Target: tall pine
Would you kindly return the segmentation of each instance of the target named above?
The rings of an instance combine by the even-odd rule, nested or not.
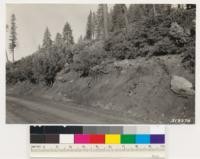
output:
[[[104,27],[103,25],[104,29],[104,39],[107,39],[108,37],[108,8],[107,4],[103,4],[103,15]]]
[[[55,46],[60,47],[64,46],[63,45],[63,41],[62,36],[60,33],[57,33],[55,39],[55,43],[54,41]]]
[[[85,39],[86,38],[88,40],[92,40],[94,32],[93,17],[92,11],[90,11],[87,22],[86,35]]]
[[[46,49],[50,48],[52,44],[51,35],[49,30],[48,27],[47,27],[44,33],[43,42],[42,46],[45,50]]]
[[[104,39],[108,37],[109,21],[108,8],[107,4],[100,4],[98,5],[97,16],[97,30],[96,28],[97,32],[96,30],[97,34],[97,38],[100,39],[104,38]]]
[[[92,39],[96,39],[97,35],[97,19],[96,14],[94,11],[92,14]]]
[[[72,34],[72,30],[70,25],[67,21],[65,25],[64,24],[63,33],[63,41],[65,46],[70,46],[74,44],[74,39]]]
[[[127,28],[128,23],[127,14],[127,8],[125,4],[115,4],[113,8],[113,12],[112,19],[113,26],[112,30],[115,31],[117,31],[124,28]]]
[[[104,26],[103,22],[104,24],[103,19],[103,4],[99,4],[98,6],[97,15],[97,39],[101,39],[103,36],[103,24]]]
[[[17,36],[16,27],[17,29],[16,24],[16,19],[15,14],[12,14],[11,17],[11,22],[10,33],[10,37],[9,41],[10,39],[9,48],[10,49],[12,56],[12,60],[14,63],[15,59],[15,55],[14,57],[15,50],[17,43],[16,45],[17,40]]]
[[[128,19],[130,23],[132,23],[140,19],[142,19],[145,13],[144,12],[144,8],[145,8],[143,4],[132,4],[129,6],[128,13]]]

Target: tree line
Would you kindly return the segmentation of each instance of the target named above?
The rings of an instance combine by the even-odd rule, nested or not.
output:
[[[102,39],[107,39],[111,32],[119,31],[121,29],[127,29],[128,25],[136,21],[145,17],[151,16],[155,17],[160,14],[164,12],[170,13],[172,9],[172,5],[170,4],[130,4],[128,8],[125,4],[115,4],[112,9],[108,10],[108,4],[99,4],[96,12],[90,11],[88,16],[87,21],[86,31],[84,39],[83,39],[82,34],[79,38],[78,42],[85,39],[89,40]],[[15,62],[15,49],[17,45],[17,33],[16,18],[15,14],[11,14],[10,35],[10,39],[9,48],[12,55],[12,61]],[[65,41],[64,44],[69,45],[74,44],[72,33],[71,25],[67,22],[64,27],[63,32],[63,36],[58,32],[55,39],[55,43],[63,43],[63,39]],[[52,43],[50,31],[47,26],[44,36],[42,47],[49,47]],[[196,8],[195,4],[177,4],[177,8],[188,9]],[[8,56],[6,50],[6,55],[7,61],[9,61]],[[6,31],[10,27],[6,24]]]
[[[89,40],[100,39],[107,39],[109,35],[109,33],[119,31],[122,29],[127,29],[129,24],[141,19],[152,16],[155,18],[160,14],[164,14],[162,13],[164,12],[168,14],[172,11],[172,5],[170,4],[130,4],[128,8],[125,4],[115,4],[112,9],[111,8],[109,12],[108,9],[108,5],[106,4],[99,4],[98,6],[98,10],[95,12],[90,11],[89,16],[88,14],[87,27],[86,32],[85,39]],[[180,8],[185,9],[183,8],[190,9],[195,8],[195,4],[188,4],[184,5],[182,4],[178,4],[176,8]]]
[[[108,57],[114,58],[118,60],[135,58],[139,56],[156,56],[183,52],[185,60],[191,62],[188,64],[194,66],[195,44],[195,25],[193,25],[193,20],[195,20],[195,5],[191,4],[184,5],[179,5],[174,8],[168,4],[132,4],[128,6],[124,4],[116,4],[110,9],[107,4],[99,4],[96,12],[90,11],[87,20],[85,35],[80,37],[77,43],[74,42],[73,31],[69,22],[66,22],[61,33],[57,33],[53,41],[51,35],[49,28],[47,27],[44,32],[42,44],[38,46],[38,49],[31,55],[18,61],[14,62],[14,52],[17,42],[16,19],[15,15],[12,14],[10,32],[10,50],[13,56],[13,63],[7,63],[6,70],[7,83],[11,83],[14,84],[20,81],[29,81],[36,84],[41,83],[50,86],[54,83],[57,73],[64,69],[77,72],[82,77],[86,77],[94,74],[94,69],[92,68],[99,65]],[[187,29],[190,27],[189,34],[185,34],[184,27]],[[173,23],[175,27],[171,27]],[[179,32],[175,32],[178,28]]]

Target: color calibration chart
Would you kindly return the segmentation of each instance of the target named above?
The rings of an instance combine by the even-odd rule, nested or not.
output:
[[[38,159],[42,158],[51,159],[65,158],[69,159],[78,158],[104,158],[102,159],[111,158],[118,158],[123,159],[127,158],[134,159],[164,159],[166,155],[165,154],[165,126],[30,126],[30,155],[32,159]]]

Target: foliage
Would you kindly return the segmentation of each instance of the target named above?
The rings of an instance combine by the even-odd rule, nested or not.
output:
[[[112,21],[113,26],[112,30],[115,31],[119,31],[121,29],[126,28],[127,24],[126,20],[127,16],[126,18],[127,14],[126,16],[127,9],[125,4],[116,4],[116,6],[115,4],[113,8]]]
[[[76,54],[74,56],[72,66],[71,66],[73,70],[80,73],[81,74],[79,75],[84,77],[89,75],[92,67],[101,63],[105,57],[105,52],[103,49],[103,44],[100,40],[100,42],[92,42],[92,45],[91,43],[87,43],[87,45],[84,45],[80,44],[75,46],[77,47],[73,49],[76,50]]]
[[[13,63],[15,61],[14,58],[14,50],[17,45],[16,43],[17,41],[17,36],[16,27],[17,29],[16,24],[16,19],[15,14],[12,14],[11,17],[11,24],[10,33],[10,37],[9,41],[10,39],[9,47],[12,53],[12,57]]]
[[[62,35],[59,33],[56,34],[55,42],[54,43],[56,47],[61,48],[63,46],[63,42]]]
[[[72,30],[70,25],[67,21],[63,29],[63,41],[66,46],[70,46],[74,44],[74,39],[72,34]]]
[[[98,68],[103,61],[110,57],[118,60],[129,59],[133,59],[139,57],[144,57],[159,56],[173,54],[182,54],[184,67],[191,69],[194,73],[195,61],[195,9],[186,10],[184,9],[173,9],[167,5],[130,5],[128,12],[125,4],[116,4],[109,14],[105,17],[103,4],[99,4],[97,13],[89,12],[87,30],[85,40],[81,36],[77,44],[74,44],[71,27],[67,21],[63,29],[63,34],[57,33],[54,43],[51,39],[51,35],[48,29],[45,31],[42,48],[40,48],[31,56],[25,58],[13,63],[8,63],[6,66],[6,79],[7,83],[14,84],[25,80],[34,83],[41,83],[50,86],[54,83],[56,75],[59,72],[67,65],[68,71],[72,70],[80,73],[81,77],[91,76],[94,68]],[[108,18],[109,37],[103,41],[105,32],[104,18]],[[129,23],[127,26],[127,21],[127,17]]]
[[[104,39],[108,37],[108,30],[110,30],[111,24],[111,18],[109,13],[108,12],[108,8],[107,4],[99,4],[98,7],[96,15],[96,25],[95,23],[96,27],[95,26],[96,33],[95,31],[96,35],[96,39]]]
[[[103,36],[103,4],[99,4],[98,6],[96,22],[97,28],[96,29],[97,35],[97,39],[101,39]]]
[[[33,83],[35,83],[35,79],[33,78],[32,63],[32,57],[34,56],[29,56],[27,57],[22,59],[16,62],[12,63],[7,63],[6,66],[6,82],[10,84],[16,84],[14,83],[25,81],[25,80],[29,81]]]
[[[90,13],[88,17],[87,25],[86,32],[86,37],[85,38],[89,40],[91,40],[93,36],[93,30],[94,32],[93,26],[94,28],[93,23],[93,15],[91,11],[90,12]]]
[[[33,58],[33,73],[37,83],[43,83],[50,86],[52,85],[55,79],[56,74],[64,67],[65,63],[71,61],[70,59],[71,54],[71,50],[64,50],[61,48],[54,46],[50,47],[52,48],[48,48],[48,50],[44,50],[44,49],[39,50]]]
[[[175,9],[171,12],[170,17],[172,22],[177,22],[179,25],[185,29],[186,28],[191,28],[193,24],[192,21],[192,20],[196,19],[196,10],[194,9],[187,10],[183,9],[179,8],[181,9]]]
[[[48,27],[47,27],[44,34],[42,47],[46,49],[50,47],[51,47],[52,43],[50,31],[49,31]]]
[[[132,23],[129,26],[128,30],[115,31],[105,43],[104,47],[108,54],[115,58],[120,59],[131,58],[135,58],[139,56],[157,56],[164,55],[181,53],[185,53],[185,49],[189,45],[190,41],[195,41],[194,36],[191,32],[187,33],[187,29],[195,33],[195,26],[189,27],[186,23],[189,19],[186,18],[184,19],[180,17],[175,17],[178,15],[174,15],[174,10],[172,13],[164,12],[163,14],[159,14],[156,18],[152,17],[144,17],[139,20],[134,19]],[[182,10],[182,14],[186,15],[189,14],[193,15],[195,11],[189,10]],[[187,23],[192,23],[193,19],[192,17]],[[176,23],[175,18],[179,21],[180,25]],[[190,48],[196,46],[190,45]],[[192,57],[194,56],[189,56]]]
[[[141,18],[141,16],[142,13],[141,12],[140,5],[130,4],[128,11],[128,19],[130,23],[136,22],[134,21]]]
[[[59,32],[56,36],[54,44],[48,45],[51,43],[46,43],[46,39],[45,42],[45,47],[40,48],[31,56],[22,59],[12,64],[10,63],[9,62],[6,66],[6,74],[7,80],[6,78],[7,83],[14,84],[18,82],[25,81],[29,81],[32,83],[39,83],[50,86],[52,85],[55,79],[57,73],[63,68],[66,63],[68,63],[72,62],[73,56],[72,51],[72,47],[65,45],[62,36]],[[50,35],[49,31],[45,30],[45,35]],[[49,37],[47,38],[48,40],[50,36],[45,36],[43,37]]]

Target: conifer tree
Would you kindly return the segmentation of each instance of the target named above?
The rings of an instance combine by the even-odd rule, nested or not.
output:
[[[104,38],[107,39],[108,37],[108,9],[107,4],[103,4],[103,15],[104,27],[103,25],[104,29]]]
[[[107,38],[108,37],[108,33],[109,25],[108,26],[109,20],[108,9],[107,4],[99,4],[97,12],[97,38],[99,39],[103,38]]]
[[[74,43],[74,39],[72,34],[72,30],[70,25],[67,21],[63,29],[63,39],[64,45],[69,46],[73,45]]]
[[[93,27],[94,27],[93,24],[92,20],[93,20],[92,16],[92,12],[90,11],[87,22],[86,36],[85,38],[89,40],[92,40],[94,30]]]
[[[62,47],[63,43],[62,35],[59,33],[57,33],[55,39],[55,43],[54,41],[55,45],[55,46],[60,47]]]
[[[112,18],[113,10],[111,8],[109,13],[108,11],[108,31],[111,32],[112,30],[113,25],[112,22]]]
[[[16,41],[17,43],[17,36],[16,27],[17,29],[16,24],[16,19],[15,14],[12,14],[11,17],[11,22],[10,33],[10,37],[9,41],[10,39],[9,47],[12,54],[12,62],[16,61],[15,60],[15,56],[14,56],[16,45],[17,47]]]
[[[95,12],[93,12],[92,15],[92,39],[96,39],[97,35],[97,18]]]
[[[137,20],[142,19],[145,15],[146,17],[146,12],[147,6],[144,4],[132,4],[129,6],[128,13],[128,19],[130,23],[132,23]]]
[[[49,31],[48,27],[47,27],[44,34],[42,47],[46,49],[51,47],[52,43],[50,31]]]
[[[6,61],[9,62],[10,62],[8,56],[7,49],[6,51]],[[9,28],[8,24],[6,24],[6,32],[8,32]]]
[[[125,4],[115,4],[113,9],[113,13],[112,17],[113,29],[111,30],[115,31],[125,28],[127,28],[128,23],[127,18],[127,9]]]
[[[103,4],[99,4],[98,6],[97,15],[97,39],[101,39],[103,36],[103,27],[104,23],[103,20]]]

